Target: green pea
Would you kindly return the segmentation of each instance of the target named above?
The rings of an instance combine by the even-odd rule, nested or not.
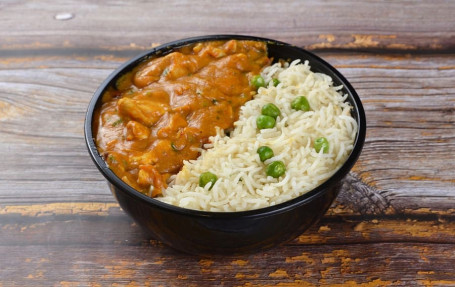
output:
[[[277,178],[281,176],[286,173],[286,168],[283,162],[281,161],[275,161],[271,163],[266,167],[266,174],[275,178]]]
[[[329,152],[329,144],[328,140],[324,137],[320,137],[322,138],[317,138],[314,142],[314,148],[317,153],[319,153],[322,148],[324,154]]]
[[[200,187],[204,187],[210,182],[212,183],[209,189],[210,190],[212,189],[214,185],[217,180],[218,179],[216,175],[210,172],[205,172],[201,174],[199,178],[199,185]]]
[[[274,87],[279,86],[277,85],[281,82],[277,79],[276,78],[272,79],[272,83]]]
[[[262,107],[261,112],[262,115],[266,115],[274,118],[275,120],[280,114],[281,116],[281,113],[278,107],[270,102]]]
[[[274,152],[273,151],[270,147],[266,146],[262,146],[257,149],[257,152],[259,155],[261,162],[263,162],[268,159],[272,158],[274,156]]]
[[[301,96],[299,97],[298,97],[291,102],[291,108],[297,110],[305,111],[309,111],[310,110],[310,106],[308,101],[305,96]]]
[[[259,115],[256,120],[257,127],[260,129],[267,129],[272,128],[274,127],[276,122],[274,118],[270,116],[264,115]]]
[[[258,89],[260,87],[265,87],[266,85],[265,81],[262,76],[258,75],[257,75],[253,77],[251,81],[252,85]]]

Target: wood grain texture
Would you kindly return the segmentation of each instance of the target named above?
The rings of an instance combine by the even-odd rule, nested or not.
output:
[[[15,284],[8,278],[17,278],[28,286],[54,285],[59,286],[103,286],[107,285],[128,286],[306,286],[330,285],[335,286],[451,286],[455,284],[453,266],[454,251],[450,246],[442,245],[405,244],[401,243],[391,244],[385,243],[353,245],[295,246],[291,249],[278,248],[272,253],[265,253],[239,257],[207,258],[192,257],[169,250],[157,254],[155,250],[161,246],[147,243],[142,246],[119,245],[90,245],[83,248],[70,246],[56,246],[52,250],[40,249],[32,246],[9,248],[0,247],[1,251],[11,254],[11,264],[0,271],[8,276],[4,283],[10,285]],[[20,270],[11,268],[10,266],[22,266]],[[440,264],[436,270],[435,264]],[[364,249],[368,250],[366,255]]]
[[[453,51],[455,37],[453,12],[455,5],[452,1],[350,1],[307,1],[303,2],[290,0],[280,1],[203,1],[199,2],[178,0],[164,1],[85,1],[49,1],[9,1],[0,3],[0,37],[3,41],[0,46],[5,53],[16,54],[23,50],[31,52],[44,53],[49,50],[62,53],[80,53],[83,48],[86,53],[100,53],[100,50],[112,50],[116,51],[146,49],[156,44],[193,36],[230,33],[269,37],[288,42],[311,49],[322,49],[424,51]],[[72,14],[68,20],[57,20],[61,14]],[[35,11],[26,15],[26,21],[17,21],[24,17],[24,11]]]
[[[0,278],[6,286],[40,286],[44,285],[71,286],[92,286],[117,284],[121,286],[176,286],[213,286],[221,284],[227,286],[292,286],[296,284],[308,286],[330,285],[335,286],[416,286],[424,283],[439,286],[447,286],[453,283],[455,256],[455,231],[454,220],[403,219],[378,217],[346,216],[328,215],[318,224],[289,244],[260,253],[218,257],[201,257],[186,255],[162,246],[159,242],[147,240],[138,227],[113,204],[95,204],[70,203],[62,204],[18,206],[0,211],[1,221],[0,253],[8,255],[1,260]]]
[[[9,1],[0,2],[0,286],[333,286],[455,286],[455,84],[455,3],[450,1],[285,1],[275,2],[253,1],[96,1]],[[122,211],[109,191],[105,181],[89,158],[83,138],[83,123],[88,102],[101,82],[120,64],[150,47],[185,37],[220,33],[250,34],[282,40],[313,51],[333,65],[353,84],[362,100],[367,116],[367,138],[361,158],[346,178],[340,195],[322,220],[291,242],[265,252],[223,257],[198,257],[179,253],[150,238]]]

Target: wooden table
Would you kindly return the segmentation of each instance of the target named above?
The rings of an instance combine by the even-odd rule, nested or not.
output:
[[[455,2],[447,1],[305,1],[182,1],[174,0],[152,3],[121,1],[11,1],[0,1],[0,286],[214,286],[455,286]],[[264,252],[234,256],[199,257],[182,254],[146,237],[139,227],[121,210],[88,155],[83,137],[84,114],[93,92],[108,74],[126,60],[159,44],[192,36],[222,33],[247,34],[272,38],[294,44],[314,52],[338,68],[356,88],[364,104],[368,121],[367,139],[360,160],[346,179],[342,192],[322,221],[290,243]]]

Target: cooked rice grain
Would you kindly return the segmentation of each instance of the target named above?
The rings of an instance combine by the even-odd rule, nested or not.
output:
[[[211,211],[240,211],[260,208],[282,203],[312,190],[326,180],[338,170],[352,151],[357,129],[356,121],[351,116],[351,107],[346,100],[347,96],[340,93],[342,86],[334,87],[331,78],[324,74],[311,72],[308,61],[302,64],[298,59],[289,65],[276,64],[265,69],[262,74],[266,82],[270,82],[272,78],[278,78],[280,83],[276,88],[271,84],[266,88],[260,88],[255,98],[244,105],[241,110],[239,119],[229,137],[219,130],[217,135],[210,138],[209,150],[202,150],[201,155],[197,160],[185,162],[181,171],[173,178],[169,187],[163,192],[163,196],[157,199],[170,204],[191,209]],[[256,117],[261,114],[261,107],[268,103],[273,103],[282,111],[273,129],[258,130],[256,126]],[[284,161],[287,170],[284,175],[276,179],[266,175],[265,170],[267,164],[276,160]],[[290,104],[294,98],[302,95],[306,96],[312,109],[307,112],[292,110]],[[207,171],[217,174],[218,180],[210,190],[210,184],[204,187],[199,187],[199,175]],[[313,147],[313,141],[319,137],[326,137],[329,142],[329,153],[316,152]],[[273,149],[275,156],[262,163],[256,151],[259,147],[265,145]]]

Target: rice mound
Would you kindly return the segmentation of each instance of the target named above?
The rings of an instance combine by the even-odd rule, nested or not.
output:
[[[256,209],[271,206],[290,200],[315,188],[336,172],[345,161],[351,152],[357,131],[357,123],[351,115],[351,106],[346,100],[347,96],[339,92],[343,86],[333,87],[332,78],[324,74],[311,72],[308,61],[301,63],[298,59],[290,64],[275,64],[264,69],[261,74],[269,85],[265,88],[260,88],[254,99],[246,103],[241,109],[239,119],[229,137],[219,130],[216,136],[210,138],[210,144],[205,145],[199,158],[195,160],[185,161],[182,170],[172,178],[169,187],[163,191],[163,196],[157,199],[173,205],[196,210],[229,212]],[[256,125],[256,117],[261,114],[261,107],[269,102],[275,104],[281,111],[274,128],[259,130]],[[286,167],[286,173],[277,179],[265,174],[266,165],[277,160],[283,161]],[[291,109],[291,101],[302,94],[309,100],[311,110],[306,112]],[[199,175],[207,171],[217,174],[218,179],[212,188],[210,183],[203,187],[199,187]],[[271,147],[276,156],[261,163],[256,150],[263,145]],[[329,142],[329,152],[324,154],[321,150],[318,154],[313,147],[314,139],[324,136]],[[278,78],[280,84],[275,88],[271,82],[271,78]]]

